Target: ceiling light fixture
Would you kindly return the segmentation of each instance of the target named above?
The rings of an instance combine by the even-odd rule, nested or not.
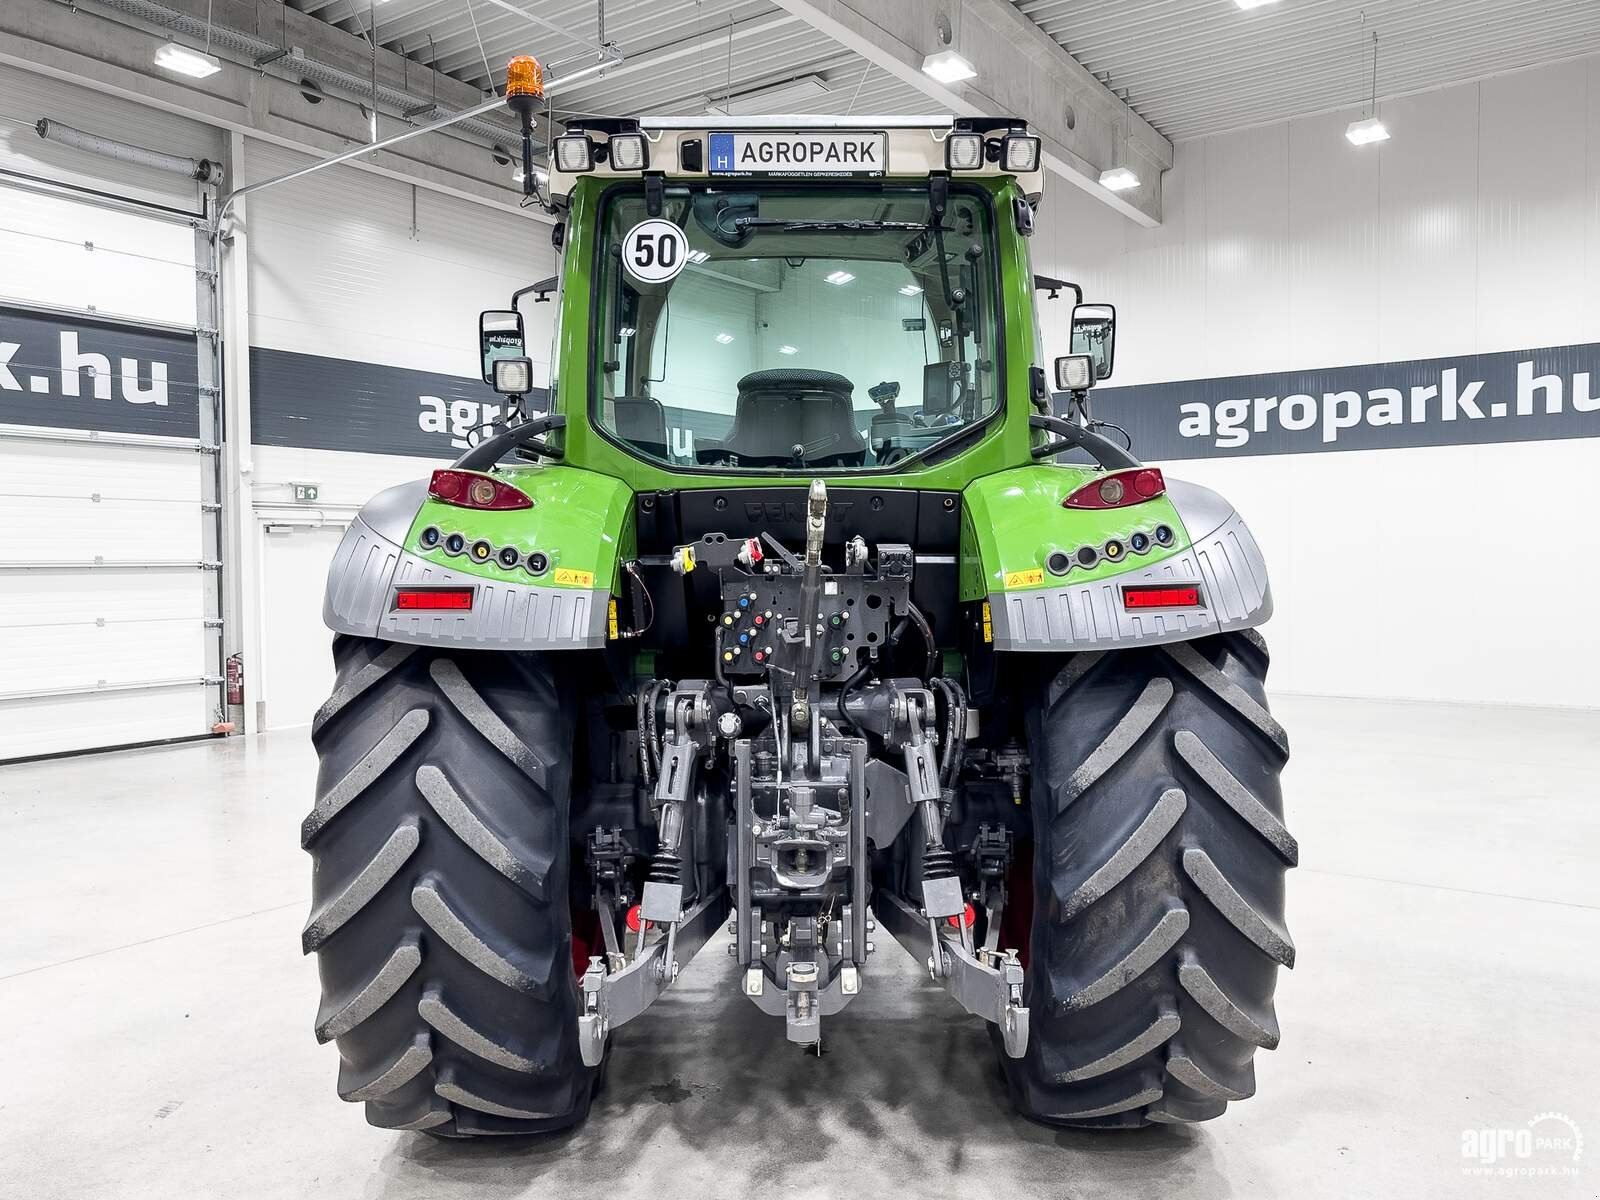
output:
[[[204,79],[221,71],[223,63],[217,58],[207,53],[187,47],[175,42],[170,42],[159,46],[154,55],[154,65],[196,79]]]
[[[1278,0],[1234,0],[1240,10],[1247,11],[1273,4]]]
[[[907,284],[898,289],[900,294],[909,297],[922,294],[923,288],[913,284]]]
[[[832,284],[840,286],[847,284],[856,278],[855,274],[842,270],[836,270],[825,276],[826,281]]]
[[[783,345],[778,348],[778,353],[784,355],[792,355],[798,353],[798,348],[791,345]]]
[[[921,68],[923,72],[941,83],[950,84],[972,79],[977,76],[977,71],[971,63],[952,49],[946,49],[925,56]]]
[[[715,337],[715,341],[721,344],[726,345],[732,343],[734,339],[733,335],[725,332],[719,332]]]
[[[1353,145],[1359,147],[1387,141],[1391,136],[1387,128],[1378,116],[1376,105],[1376,89],[1378,65],[1378,35],[1375,29],[1372,34],[1372,67],[1370,99],[1366,117],[1352,122],[1347,126],[1345,137]]]
[[[1103,171],[1099,177],[1100,184],[1108,190],[1115,192],[1130,190],[1139,186],[1140,181],[1137,175],[1126,167],[1115,167]]]
[[[687,258],[688,263],[697,265],[706,262],[709,258],[709,252],[698,249],[688,251]]]
[[[1131,190],[1140,186],[1140,178],[1128,165],[1127,144],[1119,121],[1113,125],[1113,165],[1101,171],[1098,182],[1110,192],[1117,193]],[[1129,107],[1127,111],[1131,121],[1132,111]],[[1125,107],[1128,102],[1124,99]]]
[[[1388,140],[1391,136],[1385,125],[1375,117],[1350,122],[1345,132],[1346,139],[1356,146],[1363,146]]]

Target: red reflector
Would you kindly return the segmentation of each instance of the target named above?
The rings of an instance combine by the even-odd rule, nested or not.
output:
[[[1164,480],[1159,470],[1151,468],[1139,471],[1134,475],[1133,484],[1135,492],[1141,497],[1149,498],[1159,494],[1164,490]]]
[[[966,903],[962,917],[951,916],[947,918],[947,923],[953,927],[960,928],[959,922],[963,922],[969,928],[974,925],[976,915],[975,908],[971,903]]]
[[[1180,586],[1134,587],[1125,586],[1122,590],[1125,609],[1164,608],[1179,607],[1201,607],[1202,603],[1198,587],[1193,585]]]
[[[395,609],[401,611],[436,610],[471,611],[473,600],[473,588],[454,589],[433,588],[429,589],[398,589],[395,596]]]
[[[1061,502],[1063,507],[1083,509],[1102,509],[1126,507],[1165,494],[1164,476],[1159,468],[1139,467],[1126,469],[1098,476],[1073,492]]]
[[[432,498],[457,506],[483,510],[501,510],[532,508],[533,501],[520,490],[487,474],[449,469],[438,469],[433,472],[428,491]]]
[[[625,916],[625,922],[628,929],[633,932],[638,932],[642,923],[641,906],[636,904],[628,909]],[[654,922],[642,922],[648,927],[654,927]]]

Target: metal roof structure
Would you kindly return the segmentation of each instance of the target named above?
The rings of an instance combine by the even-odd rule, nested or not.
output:
[[[1378,97],[1404,95],[1561,59],[1600,53],[1600,5],[1591,0],[1276,0],[1245,12],[1227,0],[1012,0],[1022,12],[1171,140],[1184,140],[1365,103],[1369,96],[1373,31],[1379,35]]]
[[[698,113],[733,100],[738,114],[801,112],[823,115],[922,113],[930,108],[928,97],[818,33],[799,17],[763,0],[613,0],[605,5],[604,41],[617,43],[627,56],[622,63],[560,92],[555,111],[607,114]],[[499,87],[509,57],[530,52],[547,66],[593,58],[603,40],[596,0],[386,0],[291,0],[291,5],[350,32],[364,33],[375,24],[378,44],[482,88]]]
[[[1182,140],[1363,103],[1369,86],[1372,31],[1380,34],[1379,97],[1425,90],[1562,58],[1600,53],[1600,5],[1591,0],[1273,0],[1246,12],[1227,0],[1013,0],[1014,6],[1169,138]],[[290,5],[353,33],[376,28],[379,44],[484,89],[499,85],[509,56],[532,52],[544,63],[576,62],[610,41],[624,49],[625,62],[562,92],[557,111],[639,115],[703,112],[732,98],[735,113],[912,114],[931,108],[918,90],[868,62],[767,0],[516,0],[292,0]]]

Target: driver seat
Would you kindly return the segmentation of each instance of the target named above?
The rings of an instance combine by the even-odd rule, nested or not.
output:
[[[740,379],[733,426],[723,444],[727,450],[741,457],[791,460],[795,445],[805,445],[815,460],[843,459],[838,465],[862,465],[868,448],[859,431],[852,401],[853,385],[848,378],[831,372],[802,369],[772,369],[753,372]]]

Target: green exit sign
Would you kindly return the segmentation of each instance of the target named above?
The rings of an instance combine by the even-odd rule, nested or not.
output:
[[[318,500],[319,494],[319,485],[315,483],[292,483],[295,502],[314,502]]]

